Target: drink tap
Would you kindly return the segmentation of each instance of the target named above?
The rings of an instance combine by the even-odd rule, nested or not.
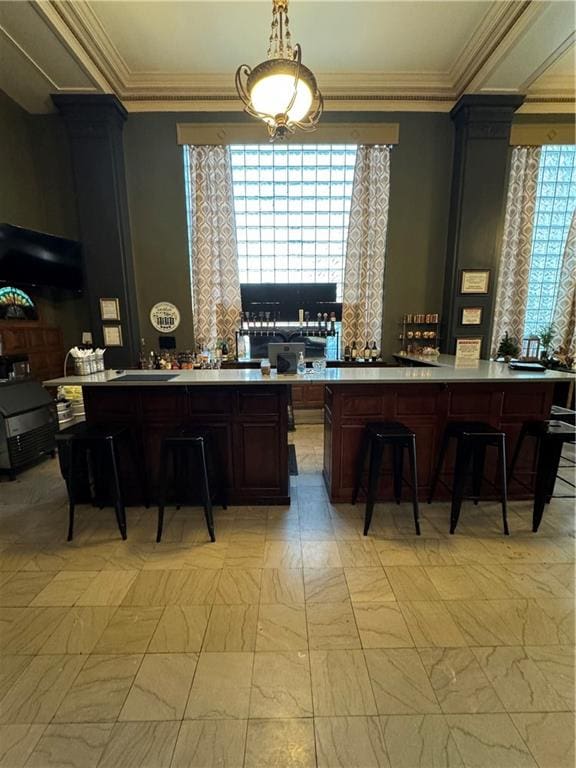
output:
[[[308,333],[309,327],[310,313],[309,311],[305,311],[304,315],[306,327],[306,333]]]
[[[270,332],[270,311],[266,311],[265,313],[266,325],[266,329],[268,336]]]

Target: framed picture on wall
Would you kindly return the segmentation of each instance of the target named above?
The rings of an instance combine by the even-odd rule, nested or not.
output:
[[[490,270],[485,270],[473,269],[471,270],[461,270],[460,294],[488,294],[490,275]]]
[[[470,326],[481,325],[482,321],[483,311],[483,307],[462,307],[461,312],[460,325],[466,326]]]
[[[106,347],[116,347],[123,346],[122,335],[122,330],[120,325],[110,325],[108,326],[103,326],[103,342]]]
[[[100,298],[100,312],[102,321],[120,321],[120,317],[119,300],[116,298]]]
[[[461,360],[474,361],[480,360],[482,343],[482,337],[456,338],[456,357]]]

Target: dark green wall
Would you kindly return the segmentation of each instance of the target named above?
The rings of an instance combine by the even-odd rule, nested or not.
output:
[[[363,121],[400,122],[400,144],[392,150],[391,194],[384,307],[383,350],[388,355],[397,350],[397,321],[404,312],[439,312],[441,307],[452,152],[452,124],[448,115],[408,113],[397,114],[379,113],[356,116]],[[148,314],[152,304],[162,300],[172,301],[179,307],[182,317],[181,325],[176,334],[178,348],[190,347],[192,340],[192,325],[188,247],[182,151],[176,144],[176,126],[178,122],[244,120],[240,115],[171,113],[167,114],[130,114],[124,133],[134,259],[136,267],[141,333],[147,343],[156,346],[158,337],[149,322]],[[349,122],[353,118],[349,113],[324,118]]]
[[[0,90],[0,223],[9,223],[74,239],[79,237],[69,147],[64,125],[58,115],[29,115]],[[38,301],[38,308],[42,321],[62,327],[65,347],[80,343],[80,331],[89,329],[85,304],[81,296],[54,290],[30,291]]]

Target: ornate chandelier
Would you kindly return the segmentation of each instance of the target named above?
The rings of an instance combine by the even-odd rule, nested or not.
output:
[[[288,132],[292,133],[297,128],[307,131],[315,130],[323,109],[323,99],[313,74],[301,61],[301,49],[299,44],[292,46],[287,12],[288,8],[288,0],[273,0],[272,20],[267,59],[253,69],[243,63],[236,72],[236,87],[247,113],[264,121],[267,125],[271,140],[284,138]]]

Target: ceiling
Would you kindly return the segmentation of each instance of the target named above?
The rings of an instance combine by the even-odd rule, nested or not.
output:
[[[522,112],[573,113],[575,108],[576,36],[575,5],[569,0],[290,0],[290,23],[293,41],[301,43],[304,63],[315,73],[328,111],[380,111],[403,110],[448,111],[463,93],[526,94]],[[234,111],[242,108],[234,87],[234,72],[241,62],[253,66],[265,59],[271,16],[271,0],[41,0],[0,1],[0,88],[32,114],[53,111],[50,93],[115,93],[130,111]]]

